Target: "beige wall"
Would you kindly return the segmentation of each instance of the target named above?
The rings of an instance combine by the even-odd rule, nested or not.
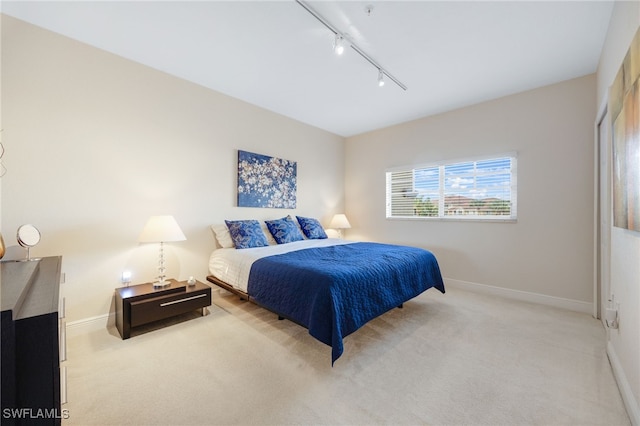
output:
[[[572,80],[350,138],[346,141],[346,209],[353,228],[349,232],[350,237],[420,246],[432,250],[439,260],[443,274],[447,279],[533,293],[587,303],[592,302],[593,192],[593,122],[595,114],[595,75]],[[459,221],[385,220],[385,170],[390,167],[511,152],[518,152],[518,223],[463,222]]]
[[[634,424],[640,424],[640,233],[613,227],[611,227],[611,293],[619,303],[620,327],[616,330],[608,330],[609,343],[608,351],[627,409]],[[603,105],[606,101],[609,87],[613,82],[627,52],[632,39],[640,27],[640,1],[617,1],[614,7],[606,39],[598,69],[598,105]]]
[[[134,282],[150,281],[157,272],[158,246],[137,244],[137,239],[149,215],[174,214],[188,240],[167,246],[168,276],[184,279],[191,275],[204,281],[214,240],[208,225],[236,218],[277,218],[291,213],[317,217],[327,226],[332,214],[343,210],[344,142],[342,138],[107,53],[9,17],[2,16],[2,140],[7,151],[3,160],[9,172],[2,178],[2,233],[11,250],[8,255],[23,256],[22,248],[16,246],[15,231],[23,223],[34,223],[42,232],[42,243],[31,251],[35,256],[62,255],[66,282],[62,287],[66,299],[69,322],[107,314],[111,309],[113,290],[119,286],[122,270],[131,269]],[[236,156],[239,149],[298,161],[298,206],[297,210],[235,208]]]

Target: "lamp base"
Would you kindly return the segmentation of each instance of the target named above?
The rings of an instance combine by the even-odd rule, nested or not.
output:
[[[153,283],[153,287],[156,288],[163,288],[168,286],[172,283],[169,281],[164,280],[162,281],[158,281]]]

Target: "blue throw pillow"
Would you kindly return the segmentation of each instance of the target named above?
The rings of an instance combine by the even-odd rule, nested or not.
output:
[[[236,248],[237,249],[243,249],[248,248],[268,246],[268,242],[259,222],[256,220],[248,220],[230,221],[224,220],[229,230],[229,232]]]
[[[308,239],[326,239],[327,235],[319,221],[317,219],[304,217],[296,216],[302,230]]]
[[[300,232],[296,224],[290,216],[277,220],[265,221],[268,229],[278,244],[284,244],[305,239]]]

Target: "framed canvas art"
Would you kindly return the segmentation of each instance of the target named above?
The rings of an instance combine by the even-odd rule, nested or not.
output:
[[[283,208],[296,209],[297,176],[297,162],[239,150],[238,155],[237,200],[238,207]]]
[[[609,102],[609,110],[611,114],[613,142],[613,204],[614,226],[640,232],[640,29],[634,38],[611,88]]]

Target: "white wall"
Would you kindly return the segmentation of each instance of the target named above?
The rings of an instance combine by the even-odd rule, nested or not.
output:
[[[349,237],[420,246],[433,251],[439,260],[443,274],[449,281],[480,284],[570,300],[590,312],[592,299],[593,191],[593,122],[595,114],[595,75],[584,77],[369,133],[349,138],[346,143],[346,211],[353,227],[348,233]],[[396,166],[511,152],[518,151],[518,223],[497,223],[452,221],[385,220],[385,169]]]
[[[32,223],[42,231],[42,243],[32,250],[34,256],[62,255],[67,282],[61,287],[67,300],[67,320],[74,321],[107,314],[112,308],[112,297],[124,269],[132,270],[134,282],[151,281],[156,274],[158,246],[137,244],[137,238],[150,215],[173,214],[187,237],[187,241],[167,245],[168,276],[183,279],[191,275],[204,281],[214,240],[208,225],[238,218],[279,218],[291,213],[317,217],[327,226],[332,214],[343,211],[344,143],[342,138],[69,39],[3,15],[2,22],[2,140],[7,151],[3,160],[9,172],[2,178],[2,234],[11,250],[8,255],[23,256],[13,237],[19,224]],[[237,149],[298,161],[298,206],[297,210],[235,208]]]
[[[634,424],[640,424],[640,233],[613,227],[611,231],[611,292],[620,304],[619,309],[620,327],[616,330],[609,330],[608,335],[609,341],[608,352],[629,413]],[[629,48],[632,39],[640,27],[640,2],[616,2],[613,11],[597,74],[598,90],[598,105],[604,102],[608,94],[607,92],[615,77]]]

